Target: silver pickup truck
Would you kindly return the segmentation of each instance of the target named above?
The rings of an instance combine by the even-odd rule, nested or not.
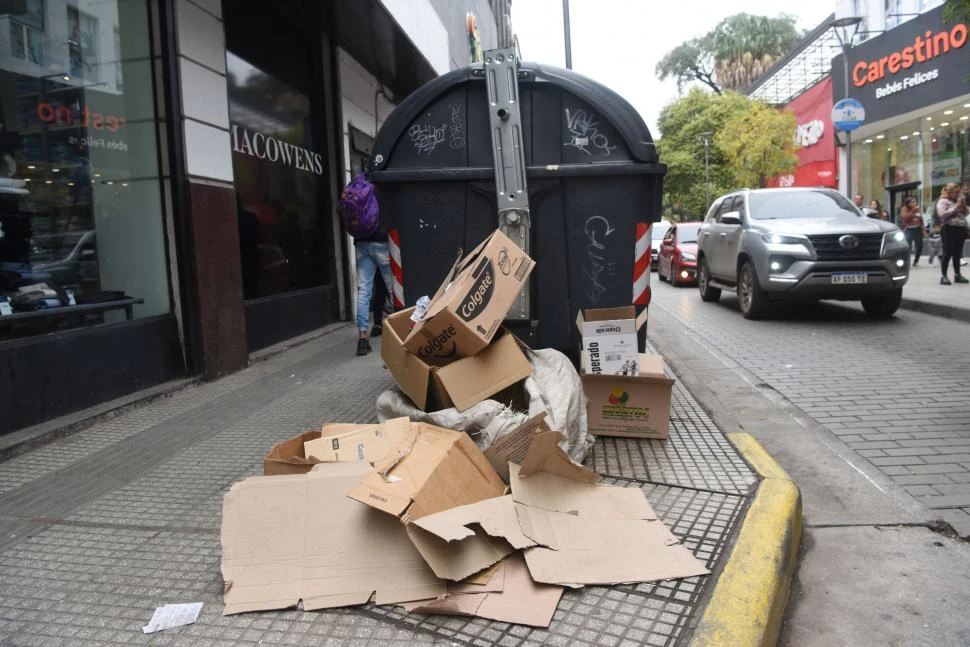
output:
[[[908,278],[910,263],[909,249],[902,231],[891,223],[865,217],[850,201],[834,190],[822,188],[785,188],[781,189],[744,189],[721,196],[712,205],[698,234],[698,283],[701,299],[709,302],[718,300],[722,290],[737,291],[741,311],[745,318],[758,318],[767,314],[772,303],[784,301],[859,300],[869,317],[888,317],[893,315],[900,305],[903,286]]]

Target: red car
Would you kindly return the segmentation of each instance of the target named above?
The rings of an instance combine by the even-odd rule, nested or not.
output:
[[[661,243],[658,258],[658,276],[661,281],[669,280],[672,285],[696,284],[697,278],[697,240],[698,232],[702,223],[698,222],[677,223],[669,229]]]

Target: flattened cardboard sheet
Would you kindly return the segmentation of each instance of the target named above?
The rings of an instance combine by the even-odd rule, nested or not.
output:
[[[536,545],[521,531],[514,503],[511,496],[502,496],[455,508],[417,519],[408,525],[408,535],[438,577],[451,580],[461,580],[488,567],[518,549]]]
[[[539,545],[525,550],[526,561],[534,581],[572,586],[650,581],[705,574],[709,572],[669,531],[659,520],[639,488],[625,488],[580,482],[554,474],[542,472],[526,477],[520,475],[518,466],[513,464],[510,468],[511,487],[522,532]]]
[[[370,472],[366,474],[350,492],[351,498],[400,518],[405,523],[432,514],[470,503],[501,496],[505,493],[505,484],[479,449],[467,434],[437,427],[424,423],[412,423],[410,439],[400,445]]]
[[[398,520],[348,498],[347,494],[371,468],[357,463],[325,463],[306,474],[248,478],[233,485],[224,498],[222,531],[222,571],[225,582],[224,614],[292,607],[302,599],[305,610],[363,604],[373,598],[378,605],[444,596],[446,588],[426,564]]]
[[[515,553],[505,559],[505,587],[502,592],[462,594],[452,590],[449,585],[449,595],[443,599],[414,603],[407,603],[402,606],[411,613],[474,616],[505,622],[541,627],[549,626],[563,592],[563,587],[536,583],[532,578],[520,553]]]

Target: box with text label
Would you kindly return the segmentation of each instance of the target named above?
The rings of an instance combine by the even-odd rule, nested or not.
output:
[[[578,311],[576,323],[582,337],[583,365],[587,373],[610,375],[636,375],[638,371],[637,361],[639,352],[637,334],[647,320],[647,308],[643,310],[638,318],[634,305],[622,307],[610,308],[594,308]]]
[[[444,365],[461,357],[470,357],[484,349],[495,335],[529,277],[536,263],[500,231],[496,230],[474,250],[456,263],[435,295],[422,319],[416,323],[404,342],[405,348],[429,364]]]
[[[631,376],[583,373],[581,377],[585,394],[587,398],[587,415],[589,432],[595,435],[661,439],[668,437],[673,380],[665,376],[662,356],[641,354],[637,358],[640,374]]]
[[[385,321],[381,355],[389,371],[403,392],[423,411],[435,411],[452,407],[461,412],[519,382],[532,373],[532,368],[518,340],[510,333],[500,332],[488,347],[473,357],[459,358],[445,366],[433,366],[405,348],[403,342],[410,328],[412,308],[392,314]]]

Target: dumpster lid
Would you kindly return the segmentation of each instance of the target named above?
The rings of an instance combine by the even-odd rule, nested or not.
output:
[[[623,139],[633,158],[640,162],[655,163],[660,160],[652,137],[643,119],[628,101],[612,90],[600,83],[571,70],[530,62],[520,62],[519,67],[519,82],[548,83],[559,87],[598,109],[611,123]],[[455,87],[471,81],[485,83],[484,64],[478,63],[455,70],[433,79],[410,94],[390,115],[379,132],[373,146],[372,169],[381,170],[388,160],[392,150],[410,124],[437,99]]]

